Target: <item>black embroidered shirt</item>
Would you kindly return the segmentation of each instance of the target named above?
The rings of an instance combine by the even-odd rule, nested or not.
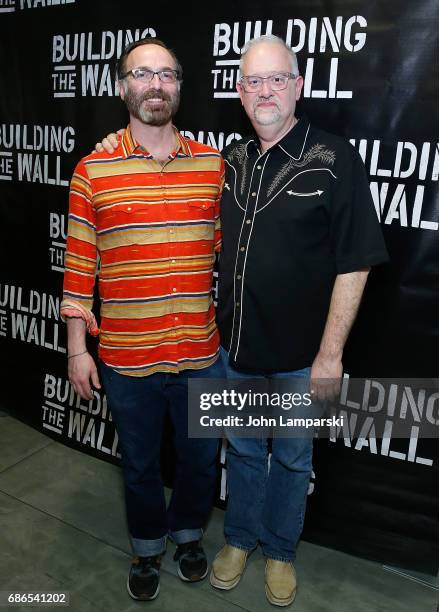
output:
[[[344,139],[315,128],[303,117],[282,140],[262,154],[256,138],[249,138],[233,143],[223,151],[226,164],[226,182],[221,204],[221,217],[223,244],[220,261],[218,307],[218,320],[222,344],[230,353],[230,363],[238,367],[261,371],[288,371],[310,366],[318,351],[327,316],[333,285],[337,275],[351,272],[386,261],[387,253],[371,196],[364,165],[357,151]]]

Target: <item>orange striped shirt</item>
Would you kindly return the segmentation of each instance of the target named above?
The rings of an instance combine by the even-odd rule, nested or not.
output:
[[[62,317],[80,316],[86,320],[89,330],[97,329],[91,312],[95,279],[99,254],[99,294],[101,299],[99,353],[101,359],[120,373],[133,376],[145,376],[158,371],[176,373],[185,369],[207,367],[217,360],[219,341],[211,290],[215,251],[220,251],[219,203],[224,180],[224,163],[219,152],[213,148],[185,138],[176,131],[176,148],[163,166],[135,141],[128,126],[114,154],[93,153],[79,161],[72,178],[70,190],[68,234],[65,262],[64,291],[61,312]]]

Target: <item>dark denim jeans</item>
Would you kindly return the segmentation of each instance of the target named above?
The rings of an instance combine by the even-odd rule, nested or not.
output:
[[[218,439],[196,439],[188,437],[188,419],[187,400],[188,378],[225,378],[225,372],[220,358],[214,365],[200,370],[186,370],[178,374],[157,373],[150,376],[137,378],[119,374],[101,361],[100,370],[113,420],[119,437],[124,482],[127,517],[134,553],[140,557],[161,554],[165,550],[167,534],[178,544],[200,539],[202,535],[202,530],[211,509],[215,492]],[[176,475],[170,502],[167,510],[160,470],[160,454],[164,417],[168,409],[175,432],[174,440],[177,457]]]
[[[252,550],[260,543],[264,556],[286,562],[295,560],[297,546],[303,526],[309,482],[312,471],[312,455],[313,447],[312,434],[299,438],[272,438],[272,456],[268,463],[267,438],[238,438],[226,431],[229,444],[227,452],[227,480],[229,494],[226,513],[224,530],[227,543],[244,550]],[[259,378],[259,376],[243,373],[231,367],[228,362],[228,353],[221,348],[221,355],[228,378]],[[293,372],[272,374],[269,378],[310,377],[310,367]]]

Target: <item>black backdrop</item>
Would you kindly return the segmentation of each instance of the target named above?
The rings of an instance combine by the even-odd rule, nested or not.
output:
[[[110,0],[0,0],[1,99],[0,104],[0,237],[2,250],[0,284],[0,327],[2,403],[20,419],[72,447],[110,461],[117,461],[117,441],[103,395],[97,393],[92,403],[79,402],[66,379],[65,330],[58,313],[65,245],[68,182],[75,165],[103,135],[127,124],[127,114],[115,90],[113,75],[115,60],[126,42],[144,35],[158,36],[175,49],[184,68],[183,100],[175,124],[187,135],[221,148],[247,131],[249,126],[234,93],[240,50],[247,38],[270,31],[285,38],[298,53],[301,72],[305,77],[305,99],[299,104],[317,126],[346,136],[362,153],[370,177],[372,193],[391,257],[391,264],[372,273],[358,320],[347,346],[344,363],[350,375],[370,377],[434,377],[437,371],[439,270],[438,211],[439,146],[437,141],[439,66],[439,5],[431,0],[374,2],[355,0],[238,1],[218,3],[181,3],[179,7]],[[433,573],[438,570],[439,550],[438,448],[434,441],[418,441],[415,455],[408,453],[408,440],[392,440],[390,453],[366,444],[360,450],[348,441],[318,443],[315,455],[315,476],[310,491],[305,536],[309,540],[382,561]],[[224,497],[224,477],[219,495]]]

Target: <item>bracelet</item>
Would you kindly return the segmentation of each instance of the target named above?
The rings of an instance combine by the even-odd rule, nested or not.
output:
[[[68,360],[74,357],[82,355],[88,352],[87,348],[85,351],[75,354],[71,355],[70,354],[67,358]]]

